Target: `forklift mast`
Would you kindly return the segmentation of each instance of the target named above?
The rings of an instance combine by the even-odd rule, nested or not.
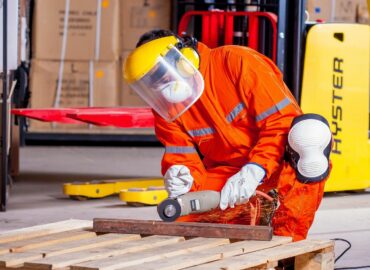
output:
[[[201,1],[189,1],[173,0],[173,4],[172,31],[179,32],[179,25],[182,18],[186,12],[193,11],[209,11],[214,10],[234,12],[237,11],[253,11],[273,13],[277,16],[277,35],[276,40],[268,40],[268,36],[271,30],[266,20],[259,20],[259,39],[266,42],[260,42],[259,51],[272,58],[268,53],[268,48],[269,44],[275,43],[277,48],[276,59],[273,59],[283,74],[285,82],[299,103],[301,94],[300,93],[302,77],[305,27],[305,14],[306,0],[298,0],[294,1],[282,0],[258,0],[240,1],[236,0],[220,1],[215,0]],[[244,36],[242,31],[246,31],[247,18],[236,18],[234,24],[235,35],[233,44],[243,45],[247,45],[244,40]],[[200,18],[194,18],[192,23],[193,29],[187,32],[208,45],[206,40],[202,40],[203,35],[201,27],[194,27],[194,25],[200,25],[203,23]],[[217,45],[225,45],[221,42]]]

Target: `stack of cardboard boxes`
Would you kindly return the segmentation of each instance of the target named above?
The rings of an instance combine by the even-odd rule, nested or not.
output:
[[[170,0],[94,0],[35,0],[32,35],[32,59],[30,80],[31,92],[31,108],[72,107],[88,107],[146,106],[143,101],[127,87],[122,78],[122,69],[124,60],[130,51],[135,48],[136,43],[141,34],[154,28],[170,28]],[[92,128],[87,125],[73,125],[53,124],[36,121],[30,121],[30,131],[58,131],[78,132],[84,129]]]
[[[121,44],[121,57],[124,61],[128,55],[136,46],[136,44],[142,34],[153,29],[170,29],[171,0],[125,0],[120,2],[121,6],[120,8],[121,14],[120,30]],[[144,106],[145,104],[140,97],[131,90],[123,80],[122,85],[122,89],[120,101],[120,105],[127,106]]]
[[[123,63],[127,56],[134,48],[140,36],[147,31],[160,28],[170,29],[171,7],[171,0],[35,0],[33,19],[32,40],[32,60],[30,82],[32,94],[31,99],[31,107],[36,108],[65,107],[83,107],[90,106],[99,107],[136,106],[145,106],[144,102],[132,91],[122,79]],[[328,22],[353,22],[368,23],[367,0],[307,0],[307,10],[311,20],[321,19]],[[92,126],[84,125],[54,125],[33,120],[30,125],[30,131],[58,131],[78,132]]]
[[[368,4],[368,0],[307,0],[307,8],[308,16],[310,21],[336,22],[341,23],[358,23],[369,24]]]

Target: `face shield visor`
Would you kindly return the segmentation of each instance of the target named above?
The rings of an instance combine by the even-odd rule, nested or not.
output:
[[[160,115],[169,122],[173,121],[181,115],[198,100],[202,93],[204,88],[204,84],[203,77],[194,65],[175,47],[171,45],[156,60],[154,66],[141,78],[128,84],[150,106]]]

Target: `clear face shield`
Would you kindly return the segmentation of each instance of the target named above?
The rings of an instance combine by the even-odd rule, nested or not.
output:
[[[170,122],[174,120],[184,113],[187,109],[197,101],[203,92],[204,86],[203,77],[193,64],[183,56],[183,55],[175,46],[169,46],[163,54],[159,56],[154,66],[140,79],[130,84],[130,87],[144,99],[148,105],[152,107],[155,111],[165,119]]]

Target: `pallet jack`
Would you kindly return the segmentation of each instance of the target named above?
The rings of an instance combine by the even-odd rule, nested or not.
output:
[[[121,201],[126,201],[127,205],[134,206],[153,205],[157,205],[168,198],[168,194],[166,190],[165,191],[164,186],[160,186],[156,187],[155,186],[151,186],[147,188],[134,188],[124,189],[119,192],[119,197]]]
[[[89,199],[103,198],[109,196],[117,194],[119,195],[120,200],[124,201],[129,205],[133,206],[150,205],[156,205],[168,197],[168,195],[164,188],[163,178],[149,178],[147,179],[143,178],[141,179],[136,179],[110,180],[98,181],[65,183],[63,186],[63,193],[72,199],[81,201]]]

